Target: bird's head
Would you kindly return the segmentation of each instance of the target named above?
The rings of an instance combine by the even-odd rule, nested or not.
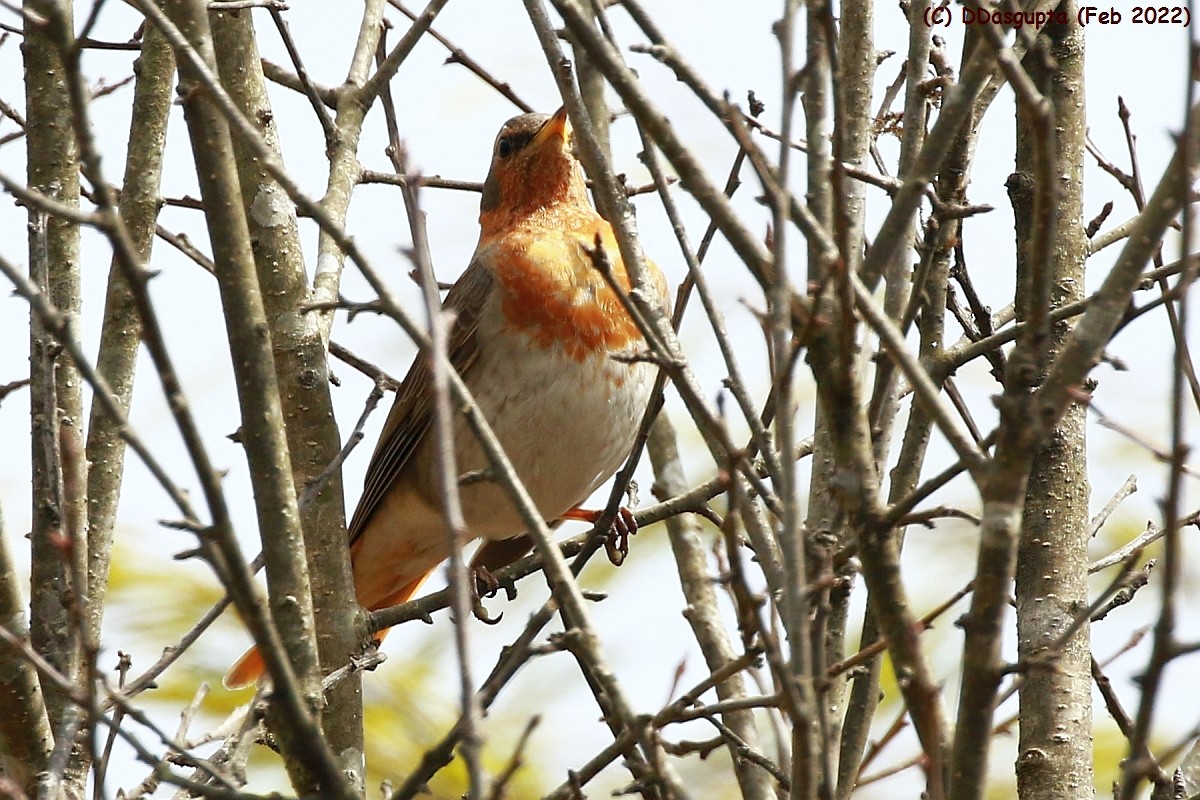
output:
[[[526,114],[512,118],[503,125],[495,140],[490,168],[483,188],[480,219],[485,228],[501,226],[539,210],[563,203],[588,205],[586,188],[578,162],[572,152],[572,129],[564,107],[552,115]]]

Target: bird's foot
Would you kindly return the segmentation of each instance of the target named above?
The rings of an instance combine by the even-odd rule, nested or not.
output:
[[[493,617],[482,603],[484,597],[494,597],[502,585],[488,567],[480,564],[473,564],[470,568],[470,583],[472,590],[472,613],[477,619],[485,624],[492,625],[498,624],[503,619],[503,612]]]
[[[616,516],[606,536],[604,547],[611,564],[619,567],[624,561],[629,551],[629,538],[637,533],[638,527],[632,511],[625,506],[620,506]],[[577,508],[567,512],[563,518],[596,523],[602,515],[604,511]]]
[[[494,597],[502,586],[499,581],[488,566],[477,564],[473,564],[470,568],[474,591],[474,599],[478,600],[487,597]]]

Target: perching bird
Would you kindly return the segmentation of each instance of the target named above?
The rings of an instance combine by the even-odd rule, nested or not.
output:
[[[617,283],[628,290],[630,282],[610,225],[592,208],[579,164],[571,150],[572,131],[564,108],[551,116],[528,114],[508,120],[497,135],[481,201],[479,241],[470,264],[446,296],[444,307],[455,314],[448,344],[450,361],[467,384],[544,519],[587,518],[577,507],[617,470],[629,453],[653,384],[654,368],[645,362],[614,359],[639,349],[642,335],[587,253],[600,238]],[[349,527],[354,583],[359,604],[371,611],[407,601],[449,552],[445,522],[439,500],[430,374],[427,359],[418,355],[402,382],[367,471],[364,490]],[[489,565],[508,563],[529,549],[523,522],[501,485],[481,479],[460,486],[462,513],[471,537],[487,539],[475,561]],[[487,468],[488,462],[463,418],[455,418],[455,465],[461,475]],[[261,655],[251,649],[226,674],[225,686],[239,688],[253,683],[264,671]],[[667,304],[667,284],[658,268],[647,260],[649,287]]]

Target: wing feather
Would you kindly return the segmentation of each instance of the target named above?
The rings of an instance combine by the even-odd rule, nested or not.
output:
[[[349,534],[351,545],[359,537],[391,488],[405,473],[418,446],[430,427],[432,416],[431,373],[428,359],[419,353],[397,391],[395,400],[366,473],[364,489],[349,526]],[[442,309],[454,311],[455,315],[448,342],[450,364],[465,378],[478,357],[477,329],[480,315],[493,288],[493,274],[479,259],[475,259],[447,294]]]

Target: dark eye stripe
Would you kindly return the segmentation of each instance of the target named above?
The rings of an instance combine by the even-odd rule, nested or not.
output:
[[[528,132],[521,132],[500,137],[497,143],[496,150],[497,155],[503,160],[527,146],[533,137],[533,134]]]

